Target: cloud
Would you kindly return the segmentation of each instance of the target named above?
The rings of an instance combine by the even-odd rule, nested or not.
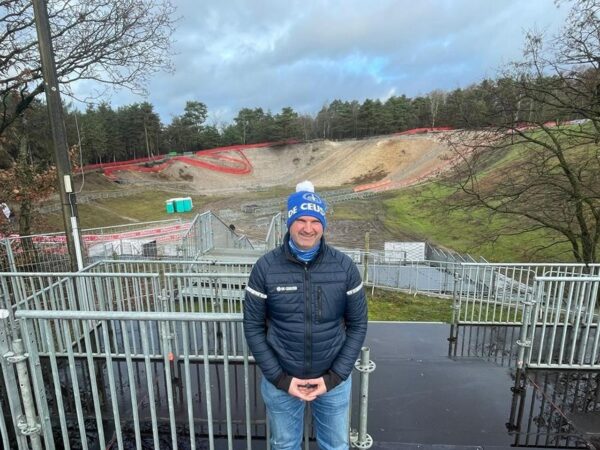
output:
[[[413,96],[434,90],[464,87],[494,74],[501,64],[520,57],[524,30],[534,27],[555,31],[565,18],[566,8],[557,9],[552,0],[505,0],[498,2],[475,0],[376,0],[368,2],[361,0],[309,0],[301,1],[255,0],[250,2],[241,0],[177,0],[182,19],[175,37],[174,52],[175,74],[157,74],[149,84],[149,100],[167,124],[173,115],[180,115],[187,100],[198,100],[206,103],[215,121],[230,121],[241,107],[258,107],[275,112],[288,105],[304,113],[316,113],[325,102],[338,98],[346,100],[372,98],[386,98],[391,94]],[[140,101],[124,91],[112,99],[113,105]]]

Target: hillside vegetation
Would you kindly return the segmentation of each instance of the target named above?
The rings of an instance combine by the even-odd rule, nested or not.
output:
[[[417,183],[414,173],[431,174],[431,167],[441,171],[450,163],[443,157],[449,153],[437,138],[423,136],[408,139],[384,137],[377,139],[291,146],[277,150],[259,149],[248,152],[256,173],[245,176],[208,173],[203,169],[187,167],[183,172],[178,169],[158,178],[144,174],[135,174],[126,186],[112,184],[117,190],[128,189],[132,186],[144,186],[149,190],[122,198],[97,200],[79,206],[82,228],[175,218],[191,219],[194,214],[209,209],[218,214],[224,214],[226,222],[235,224],[238,230],[257,240],[264,239],[269,217],[241,213],[241,205],[270,199],[284,209],[285,199],[300,175],[317,181],[317,186],[329,184],[331,189],[348,188],[376,172],[378,168],[386,168],[380,176],[398,183]],[[381,249],[385,241],[427,241],[438,246],[492,261],[574,261],[569,245],[561,244],[547,247],[561,236],[541,229],[525,234],[501,235],[508,228],[525,228],[530,225],[523,218],[495,216],[482,207],[448,210],[448,205],[456,199],[456,187],[447,180],[433,177],[430,181],[383,193],[368,199],[332,204],[330,225],[326,233],[331,243],[350,248],[363,248],[366,231],[370,232],[371,249]],[[529,147],[523,144],[486,152],[478,161],[478,183],[492,187],[501,182],[506,173],[518,177]],[[172,216],[165,213],[164,202],[167,198],[185,195],[161,190],[161,186],[186,181],[178,177],[180,173],[193,174],[193,179],[188,181],[195,208],[192,214]],[[89,175],[84,191],[108,189],[109,185],[100,174]],[[61,228],[63,222],[59,213],[47,214],[44,230]],[[586,152],[580,148],[570,152],[570,157],[578,158]],[[432,150],[429,163],[421,155],[429,155]],[[334,180],[351,184],[334,185]],[[268,175],[276,170],[278,174],[275,178]],[[148,184],[152,178],[156,183]]]

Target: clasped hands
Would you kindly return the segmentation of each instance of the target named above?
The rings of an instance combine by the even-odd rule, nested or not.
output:
[[[304,379],[292,378],[288,392],[291,395],[306,401],[312,401],[321,395],[327,392],[327,389],[323,377],[313,379]]]

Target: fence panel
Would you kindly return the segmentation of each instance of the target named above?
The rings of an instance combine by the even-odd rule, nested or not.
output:
[[[209,259],[187,260],[155,260],[134,259],[130,260],[104,260],[83,270],[91,273],[98,272],[115,273],[113,274],[126,273],[150,273],[160,275],[162,282],[166,273],[200,274],[209,273],[243,273],[248,274],[252,271],[253,264],[247,261],[231,262],[223,262]]]
[[[455,283],[455,264],[433,263],[426,261],[408,261],[400,264],[368,264],[367,269],[368,284],[377,287],[399,289],[417,293],[419,292],[442,295],[451,295],[454,289]],[[363,274],[364,267],[362,264],[358,266]]]
[[[571,277],[537,277],[538,289],[536,290],[535,301],[526,306],[532,309],[527,315],[523,328],[526,339],[522,344],[526,349],[525,359],[528,366],[534,368],[547,368],[566,369],[571,368],[600,369],[600,309],[598,303],[600,276],[575,276]]]
[[[2,240],[2,245],[0,245],[0,272],[7,272],[24,271],[31,272],[48,272],[52,271],[59,272],[71,270],[70,258],[64,233],[51,233],[43,235],[7,237]]]
[[[284,235],[285,235],[287,228],[285,219],[282,213],[280,212],[272,217],[269,227],[265,240],[266,244],[266,250],[268,251],[274,249],[282,244]]]
[[[28,364],[35,387],[38,411],[48,409],[49,424],[42,428],[44,444],[48,446],[51,441],[58,448],[121,448],[145,445],[161,448],[167,445],[171,448],[214,448],[216,440],[233,449],[233,439],[243,439],[250,448],[252,438],[266,435],[265,412],[257,390],[259,376],[242,338],[236,359],[230,346],[232,325],[241,326],[241,314],[47,311],[21,311],[17,313],[25,336],[32,336],[31,329],[41,329],[49,345],[48,355],[38,351],[37,338],[26,340],[26,350],[29,356]],[[58,340],[72,341],[71,330],[79,327],[85,330],[80,347],[67,347],[64,353],[53,347]],[[219,360],[212,352],[214,335],[221,339]],[[178,353],[173,353],[172,334],[180,336]],[[137,344],[130,333],[118,331],[139,329]],[[197,348],[192,345],[196,338],[202,344]],[[99,323],[95,334],[90,323]],[[39,397],[42,391],[47,393],[47,400]],[[162,343],[154,348],[153,340]]]
[[[546,276],[575,276],[583,274],[588,274],[592,275],[600,273],[600,265],[568,264],[514,264],[462,263],[460,271],[460,282],[456,294],[454,307],[456,311],[454,324],[495,324],[518,325],[522,324],[523,308],[523,302],[535,294],[535,277]]]
[[[253,440],[264,441],[268,431],[265,411],[259,392],[260,373],[248,351],[243,335],[241,314],[173,312],[65,311],[16,311],[25,346],[16,358],[25,370],[25,379],[31,380],[32,396],[28,410],[25,400],[25,415],[33,419],[22,433],[17,432],[14,442],[21,449],[62,448],[161,448],[238,448],[242,445],[251,450]],[[376,368],[365,348],[356,368],[360,373],[358,428],[350,436],[359,448],[368,448],[373,440],[367,433],[368,374]],[[0,400],[10,400],[14,431],[20,429],[16,419],[21,416],[21,402],[15,389],[0,390]],[[4,315],[0,320],[0,350],[4,353],[14,339]],[[74,342],[73,329],[83,329],[82,340],[62,350],[55,347],[57,341]],[[3,357],[1,362],[4,381],[15,380],[13,369]],[[6,443],[12,427],[0,426],[1,437]],[[47,343],[47,352],[39,351],[40,338]],[[32,330],[41,330],[42,336],[37,336]],[[130,330],[138,330],[136,337]]]

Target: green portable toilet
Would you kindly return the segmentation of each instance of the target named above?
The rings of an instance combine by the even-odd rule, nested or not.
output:
[[[174,208],[177,213],[185,212],[184,199],[182,198],[175,198],[173,199],[174,203]]]
[[[185,197],[184,199],[183,197],[184,206],[184,210],[185,212],[189,212],[192,211],[193,207],[193,205],[191,197]]]
[[[175,212],[173,199],[170,199],[165,202],[166,204],[166,211],[168,214],[172,214]]]

